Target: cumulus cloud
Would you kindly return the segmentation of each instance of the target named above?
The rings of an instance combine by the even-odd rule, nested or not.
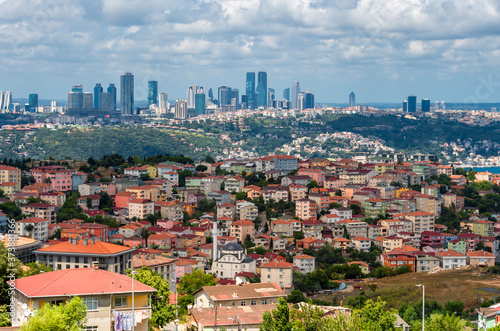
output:
[[[479,74],[496,70],[500,43],[500,3],[495,0],[355,0],[116,0],[104,0],[67,2],[59,0],[26,0],[10,1],[0,0],[0,73],[0,89],[11,88],[19,98],[37,90],[46,98],[63,98],[71,85],[84,81],[88,90],[97,82],[117,82],[121,72],[130,71],[137,75],[137,83],[144,80],[138,75],[161,77],[160,88],[174,98],[184,97],[186,85],[198,84],[216,89],[218,85],[229,84],[243,91],[245,71],[267,70],[269,86],[279,91],[290,85],[293,80],[299,80],[304,88],[311,87],[319,101],[343,101],[351,90],[358,91],[358,99],[367,101],[398,100],[404,95],[418,93],[432,98],[460,100],[462,94],[470,94]],[[23,77],[36,76],[27,84]],[[52,84],[42,84],[42,80],[50,80]],[[463,81],[471,81],[470,86]]]

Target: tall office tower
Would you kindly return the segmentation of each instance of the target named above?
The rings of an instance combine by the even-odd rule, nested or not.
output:
[[[402,108],[403,112],[407,112],[408,110],[408,104],[406,100],[403,101],[403,106]]]
[[[275,100],[275,90],[272,88],[268,88],[268,105],[271,106],[273,105],[273,101]]]
[[[285,88],[283,91],[283,99],[285,99],[289,101],[290,101],[290,88]]]
[[[445,101],[441,101],[441,109],[444,110],[446,109]]]
[[[103,89],[100,83],[97,83],[95,87],[94,88],[94,109],[100,109],[99,106],[99,104],[100,94],[103,93]]]
[[[110,83],[107,89],[107,92],[111,94],[112,97],[111,110],[115,111],[116,109],[116,98],[117,92],[116,94],[116,89],[115,85]]]
[[[149,105],[153,104],[158,105],[158,82],[156,81],[148,81],[148,105]]]
[[[114,110],[113,107],[113,95],[109,92],[101,92],[99,96],[99,100],[98,109],[107,111]]]
[[[349,95],[349,107],[355,107],[356,103],[355,102],[355,96],[354,92],[351,92]]]
[[[306,105],[305,103],[306,97],[306,93],[304,92],[299,92],[297,99],[297,108],[298,110],[302,110],[306,109]]]
[[[314,95],[310,89],[307,89],[306,94],[305,92],[304,109],[313,109],[314,107]]]
[[[168,102],[168,94],[166,93],[160,93],[159,98],[159,107],[162,108],[167,108]]]
[[[421,107],[421,111],[424,112],[430,112],[431,108],[430,103],[430,99],[426,98],[423,98],[422,100]]]
[[[0,91],[0,110],[3,110],[4,108],[4,92],[2,91]]]
[[[81,110],[83,107],[83,93],[79,92],[69,92],[68,95],[68,109],[73,110]]]
[[[38,94],[29,94],[29,106],[30,110],[38,108]]]
[[[196,108],[195,107],[195,93],[196,95],[198,88],[199,90],[199,86],[196,85],[192,85],[188,87],[187,92],[186,98],[187,100],[187,105],[188,109]]]
[[[265,72],[259,72],[258,75],[258,81],[257,88],[256,93],[257,91],[257,97],[256,95],[257,100],[256,107],[262,107],[266,108],[268,103],[267,102],[267,97],[268,93],[267,86],[267,73]]]
[[[72,86],[72,92],[76,92],[83,93],[83,88],[82,84],[80,84]]]
[[[1,103],[2,105],[0,108],[5,111],[10,111],[11,103],[12,105],[12,93],[11,91],[7,91],[3,93],[3,101],[0,101],[0,105]]]
[[[195,112],[196,116],[199,115],[201,115],[205,113],[206,105],[206,100],[205,93],[203,89],[204,88],[199,88],[195,96]]]
[[[218,95],[219,105],[221,109],[222,110],[226,111],[230,110],[226,107],[231,105],[231,88],[227,86],[223,85],[218,87]]]
[[[132,115],[134,108],[134,77],[132,73],[126,73],[120,76],[120,101],[121,113],[125,115]]]
[[[208,98],[212,103],[214,99],[213,92],[212,88],[209,88],[208,93]]]
[[[242,95],[241,98],[241,109],[248,109],[247,97],[246,95]]]
[[[186,119],[187,117],[187,101],[185,100],[176,100],[174,108],[174,117],[180,119]]]
[[[291,95],[291,99],[292,109],[298,109],[298,96],[300,92],[300,88],[299,83],[298,81],[294,81],[292,86]]]
[[[233,110],[237,110],[239,105],[239,89],[232,88],[231,91],[231,105],[236,106],[236,109]]]
[[[83,108],[88,109],[93,109],[94,106],[93,93],[89,92],[85,92],[83,95]]]
[[[407,101],[407,105],[408,113],[415,113],[417,108],[417,97],[415,96],[408,96]]]
[[[245,91],[247,99],[247,103],[248,109],[255,109],[255,73],[253,72],[247,72],[246,75],[246,89]]]

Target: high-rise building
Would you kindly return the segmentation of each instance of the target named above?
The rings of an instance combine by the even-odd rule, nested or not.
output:
[[[204,88],[199,88],[195,96],[195,114],[197,115],[201,115],[205,113],[206,105],[206,100],[205,93],[203,89]]]
[[[219,105],[222,110],[225,106],[230,106],[231,104],[231,88],[227,86],[223,85],[218,87],[218,95]],[[227,108],[226,111],[228,110]]]
[[[310,89],[308,89],[305,94],[304,107],[304,109],[313,109],[314,107],[314,95]]]
[[[214,99],[213,91],[212,88],[209,88],[208,93],[208,98],[212,103]]]
[[[108,111],[115,110],[114,108],[113,110],[114,104],[113,95],[109,92],[101,92],[99,96],[99,100],[98,109],[101,110]]]
[[[294,81],[292,86],[291,95],[291,99],[292,109],[298,109],[298,96],[300,92],[300,88],[299,83],[298,81]]]
[[[417,109],[417,97],[412,95],[407,97],[407,103],[408,113],[415,113]]]
[[[178,119],[186,119],[187,117],[187,101],[185,100],[176,100],[174,108],[174,117]]]
[[[187,104],[188,109],[192,109],[195,108],[195,94],[198,92],[196,91],[200,88],[196,85],[192,85],[188,87],[186,96]]]
[[[68,93],[68,109],[73,110],[79,110],[83,109],[83,93],[79,92],[73,92],[73,91]]]
[[[349,107],[355,107],[356,103],[355,102],[355,96],[354,92],[351,92],[349,95]]]
[[[258,107],[262,107],[266,108],[268,103],[267,102],[267,92],[268,94],[267,85],[267,73],[265,72],[259,72],[258,74],[257,95],[257,102],[256,106]]]
[[[239,89],[232,88],[231,91],[231,105],[236,107],[235,109],[231,109],[234,111],[238,109],[239,103]]]
[[[273,105],[273,101],[275,100],[275,90],[272,88],[268,88],[268,105],[271,106]]]
[[[107,87],[107,92],[111,94],[111,110],[115,111],[116,109],[116,97],[117,93],[116,92],[116,88],[114,84],[109,84],[108,89]]]
[[[402,108],[403,112],[407,112],[408,110],[408,104],[406,100],[403,101],[403,106]]]
[[[430,112],[431,108],[430,103],[430,99],[426,98],[423,98],[422,100],[421,107],[421,111],[424,112]]]
[[[100,83],[97,83],[95,87],[94,88],[94,109],[100,109],[99,106],[99,104],[100,94],[103,93],[103,89]]]
[[[6,92],[0,91],[0,110],[4,112],[10,110],[10,107],[12,103],[12,92],[10,91],[4,91]]]
[[[247,105],[248,109],[255,109],[255,73],[253,72],[247,72],[246,75],[246,87],[245,94],[246,92]]]
[[[38,108],[38,94],[29,94],[29,106],[30,110]]]
[[[153,104],[158,105],[158,82],[156,81],[148,81],[148,105],[149,105]]]
[[[84,92],[83,97],[83,108],[88,109],[93,109],[94,107],[93,93],[91,92]]]
[[[166,93],[160,93],[159,98],[159,107],[162,108],[167,108],[168,104],[168,94]]]
[[[132,73],[126,73],[120,76],[120,103],[121,113],[125,115],[132,115],[134,108],[134,77]]]
[[[285,99],[289,101],[290,101],[290,88],[285,88],[283,91],[283,99]]]
[[[297,108],[298,110],[302,110],[306,109],[306,105],[305,103],[306,97],[306,93],[304,92],[299,92],[297,99]]]

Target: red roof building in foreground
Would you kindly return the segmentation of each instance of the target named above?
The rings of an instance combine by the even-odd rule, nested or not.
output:
[[[137,323],[136,330],[148,330],[148,321],[151,316],[151,310],[149,296],[154,293],[155,289],[127,276],[95,268],[78,268],[74,269],[59,270],[13,280],[14,292],[14,302],[15,315],[12,319],[12,326],[19,326],[27,320],[33,311],[41,308],[46,304],[55,304],[67,302],[74,297],[81,297],[87,307],[87,321],[86,326],[101,330],[107,330],[114,329],[114,323],[125,318],[131,320],[132,286],[133,281],[134,294],[135,318]]]

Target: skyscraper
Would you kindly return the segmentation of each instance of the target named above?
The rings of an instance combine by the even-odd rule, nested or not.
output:
[[[292,109],[298,109],[298,96],[300,92],[300,88],[299,83],[298,81],[294,81],[292,86],[291,95],[291,99]]]
[[[231,88],[227,86],[223,85],[218,87],[218,95],[219,105],[221,109],[222,110],[226,111],[230,110],[226,107],[231,105]]]
[[[158,105],[158,82],[156,81],[148,81],[148,105],[149,105],[153,104]]]
[[[101,92],[99,96],[99,102],[98,109],[101,110],[107,111],[114,110],[113,107],[114,103],[113,102],[113,95],[109,92]],[[95,99],[94,102],[95,104]]]
[[[430,112],[431,109],[430,104],[430,99],[426,98],[423,98],[422,100],[421,107],[421,111],[424,112]]]
[[[239,89],[232,88],[231,91],[231,105],[236,106],[234,107],[236,108],[231,110],[235,111],[238,109],[239,101]]]
[[[287,99],[285,100],[290,101],[290,88],[285,88],[283,91],[283,99]]]
[[[212,103],[214,99],[213,92],[212,88],[209,88],[208,93],[208,98]]]
[[[38,108],[38,94],[29,94],[29,106],[30,110]]]
[[[188,87],[186,96],[187,104],[187,108],[190,109],[195,108],[195,94],[196,94],[199,87],[196,85],[192,85]]]
[[[99,104],[100,94],[103,93],[103,89],[100,83],[97,83],[95,87],[94,88],[94,109],[100,109],[99,106]]]
[[[265,72],[259,72],[258,75],[257,96],[257,102],[256,106],[259,107],[263,106],[262,107],[266,108],[268,103],[267,102],[267,92],[268,94],[267,85],[267,73]]]
[[[306,93],[304,92],[299,92],[297,99],[297,108],[298,110],[302,110],[306,109],[306,105],[305,103],[306,97]]]
[[[108,89],[107,87],[107,92],[111,94],[111,110],[115,111],[116,109],[116,97],[117,93],[116,92],[116,88],[114,84],[109,84]]]
[[[356,103],[355,105],[355,96],[354,92],[351,92],[349,95],[349,107],[355,107]]]
[[[273,105],[273,101],[275,100],[275,90],[272,88],[268,88],[268,105],[271,106]]]
[[[314,108],[314,95],[310,89],[309,88],[305,94],[304,107],[304,109],[310,109]]]
[[[199,115],[200,115],[205,113],[206,105],[206,97],[203,88],[199,88],[195,96],[195,112],[196,116]]]
[[[120,103],[121,113],[125,115],[132,115],[134,107],[134,77],[132,73],[126,73],[120,76]]]
[[[73,92],[73,91],[68,93],[68,109],[71,110],[79,110],[83,109],[83,93],[79,92]]]
[[[72,86],[72,92],[76,92],[83,93],[83,88],[82,84],[77,84],[79,85]]]
[[[10,106],[12,102],[12,92],[10,91],[5,91],[7,92],[0,91],[0,110],[4,112],[4,111],[8,111],[10,110]]]
[[[94,107],[93,93],[91,92],[85,92],[83,95],[83,108],[88,109],[93,109]]]
[[[246,75],[246,89],[245,94],[246,92],[247,103],[248,109],[255,109],[255,73],[253,72],[247,72]]]
[[[417,97],[412,95],[407,97],[407,105],[408,113],[415,113],[417,109]]]
[[[403,106],[402,108],[403,112],[407,112],[408,110],[408,103],[405,99],[403,102]]]
[[[162,108],[167,108],[168,102],[168,94],[166,93],[160,93],[159,98],[159,107]]]
[[[174,108],[174,117],[180,119],[186,119],[187,117],[187,101],[185,100],[176,100]]]

